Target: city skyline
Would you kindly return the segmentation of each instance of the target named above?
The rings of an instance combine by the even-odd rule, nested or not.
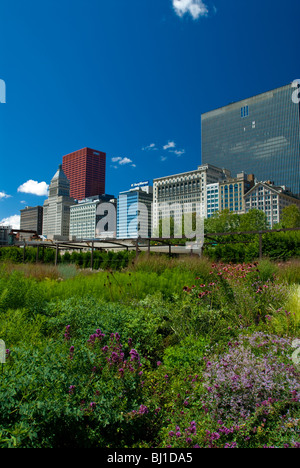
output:
[[[58,3],[54,1],[45,17],[45,7],[32,0],[26,6],[17,1],[19,8],[13,11],[10,5],[3,5],[0,20],[0,36],[8,45],[0,59],[0,77],[6,84],[6,102],[0,104],[0,147],[1,161],[0,188],[0,221],[20,214],[22,207],[43,205],[53,173],[64,155],[84,147],[99,148],[107,154],[107,177],[106,192],[116,196],[132,183],[187,171],[206,162],[201,159],[201,115],[219,107],[286,85],[300,76],[299,66],[296,62],[297,26],[296,19],[300,10],[299,4],[289,0],[284,11],[277,9],[279,2],[253,2],[242,6],[229,0],[226,7],[219,1],[204,1],[201,8],[192,8],[171,0],[143,3],[133,0],[129,6],[118,0],[115,9],[106,2],[91,1],[88,7],[79,2],[64,1],[58,14]],[[72,33],[74,25],[79,26],[82,16],[91,27],[86,31],[79,29],[78,37]],[[23,73],[15,75],[13,66],[15,59],[19,61]],[[96,34],[98,22],[102,30],[99,38]],[[255,31],[255,35],[243,35],[243,31]],[[243,37],[243,45],[237,42],[237,37]],[[54,35],[52,26],[53,22],[57,27]],[[43,20],[33,28],[39,18]],[[280,56],[280,68],[277,60]],[[17,29],[18,35],[12,34]]]

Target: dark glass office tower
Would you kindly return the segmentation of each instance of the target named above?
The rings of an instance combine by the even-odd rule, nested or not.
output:
[[[294,85],[290,84],[285,86],[203,114],[201,119],[202,125],[202,162],[226,168],[234,175],[243,171],[247,173],[253,173],[259,181],[271,181],[278,185],[284,185],[295,194],[300,194],[300,128],[299,99],[295,98],[297,94],[297,90]]]

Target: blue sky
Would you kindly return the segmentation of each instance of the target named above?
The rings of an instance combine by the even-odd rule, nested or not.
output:
[[[194,169],[201,163],[201,114],[218,107],[286,84],[300,78],[299,61],[299,30],[300,2],[296,0],[201,0],[22,0],[8,1],[0,0],[0,79],[6,83],[6,103],[0,103],[0,221],[18,215],[23,206],[43,204],[47,187],[62,160],[63,155],[87,146],[107,153],[106,192],[115,195],[129,188],[132,183]]]

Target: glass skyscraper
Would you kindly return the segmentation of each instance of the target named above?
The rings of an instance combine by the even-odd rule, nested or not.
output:
[[[300,109],[299,100],[295,99],[295,94],[297,90],[293,84],[289,84],[280,88],[249,98],[203,114],[201,118],[202,132],[202,163],[206,163],[230,170],[233,176],[243,171],[249,174],[254,174],[256,179],[260,181],[271,181],[280,186],[284,185],[295,194],[300,194]]]
[[[120,193],[118,197],[117,210],[117,239],[137,239],[139,236],[143,238],[150,238],[152,229],[152,214],[153,192],[153,188],[149,186],[144,186],[146,187],[132,189],[128,191]]]

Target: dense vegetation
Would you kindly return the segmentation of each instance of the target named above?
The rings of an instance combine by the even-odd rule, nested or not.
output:
[[[267,260],[244,264],[213,263],[207,259],[189,258],[185,260],[141,256],[138,262],[127,261],[127,269],[93,272],[80,270],[74,265],[60,264],[57,268],[47,265],[0,263],[0,337],[6,344],[6,362],[3,366],[0,381],[0,447],[35,448],[151,447],[212,448],[299,447],[300,386],[297,344],[296,339],[300,334],[300,263],[296,260],[279,264]]]

